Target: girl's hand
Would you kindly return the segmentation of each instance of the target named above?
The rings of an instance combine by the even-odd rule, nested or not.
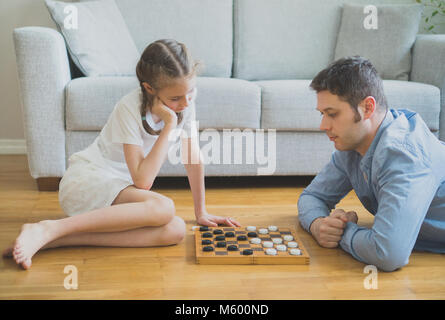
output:
[[[177,116],[175,112],[167,106],[156,96],[155,95],[153,106],[151,111],[156,115],[163,120],[166,125],[171,123],[176,124],[177,122]]]
[[[222,217],[213,215],[206,213],[205,213],[197,217],[197,223],[201,225],[212,227],[216,227],[221,224],[222,225],[226,225],[232,227],[240,227],[241,225],[235,220],[229,217]]]

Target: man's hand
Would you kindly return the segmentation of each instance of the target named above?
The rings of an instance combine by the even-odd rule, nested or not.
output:
[[[358,221],[358,217],[355,211],[350,211],[346,212],[342,209],[337,209],[332,212],[331,211],[330,217],[338,218],[345,222],[345,223],[350,222],[357,223]]]
[[[357,214],[353,211],[346,212],[342,209],[335,209],[328,217],[318,218],[314,220],[310,227],[310,231],[316,240],[322,247],[331,248],[336,248],[343,234],[343,232],[347,222],[352,222],[357,223],[358,219]]]

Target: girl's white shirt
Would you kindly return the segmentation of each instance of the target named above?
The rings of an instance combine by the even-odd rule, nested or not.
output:
[[[161,122],[155,123],[151,113],[149,110],[146,114],[146,118],[147,122],[151,128],[155,130],[156,131],[163,129],[164,125],[164,121],[163,120],[159,121]]]
[[[159,136],[148,134],[143,127],[140,110],[142,101],[142,93],[139,87],[123,97],[115,106],[105,125],[99,135],[91,145],[85,149],[72,155],[69,160],[70,165],[77,158],[81,158],[104,168],[109,169],[110,174],[118,175],[120,177],[132,181],[131,175],[127,166],[123,149],[123,144],[132,144],[141,146],[145,157],[151,150]],[[183,120],[178,125],[176,129],[169,137],[169,144],[179,143],[181,134],[186,134],[185,137],[190,137],[197,136],[197,131],[195,119],[196,115],[195,101],[197,93],[196,88],[192,94],[190,105],[183,112]],[[149,110],[146,115],[147,121],[154,130],[162,129],[164,125],[163,120],[156,124],[153,119]]]

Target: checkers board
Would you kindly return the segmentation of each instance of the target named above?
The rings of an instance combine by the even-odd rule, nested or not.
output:
[[[195,239],[196,263],[201,264],[309,264],[310,260],[309,254],[303,245],[294,228],[290,227],[254,227],[250,226],[237,228],[231,227],[194,227]]]

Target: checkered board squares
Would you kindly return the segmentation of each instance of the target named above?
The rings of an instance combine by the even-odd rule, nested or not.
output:
[[[238,228],[226,227],[209,227],[208,230],[195,229],[195,239],[196,261],[199,264],[309,264],[310,260],[309,254],[303,245],[294,228],[290,227],[280,227],[275,231],[270,231],[266,234],[261,234],[257,231],[263,228],[267,229],[267,227],[256,227],[256,237],[261,239],[261,244],[254,244],[249,241],[254,237],[247,235],[252,231],[248,231],[245,227]],[[277,255],[269,255],[265,253],[268,248],[264,247],[264,242],[268,241],[272,242],[274,238],[281,238],[283,243],[286,247],[286,251],[277,251]],[[293,242],[297,242],[300,255],[294,255],[290,254],[290,249],[287,245],[289,241],[282,239],[286,235],[293,235]],[[248,255],[242,254],[245,249],[252,250],[252,254]],[[237,251],[230,251],[228,246],[237,246]],[[225,247],[218,247],[217,242],[225,242]],[[247,240],[238,240],[237,236],[245,236]],[[212,244],[203,244],[202,240],[210,240]],[[206,247],[212,247],[211,251],[204,251]],[[226,236],[228,232],[232,232],[234,236]],[[274,243],[272,248],[276,250],[278,245]],[[221,230],[219,234],[214,234],[215,230]]]

